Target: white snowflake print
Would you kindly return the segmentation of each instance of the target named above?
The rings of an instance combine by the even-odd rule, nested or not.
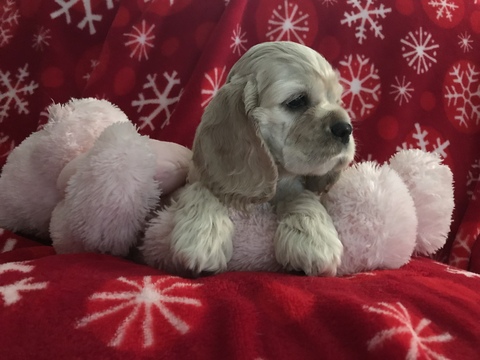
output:
[[[108,345],[112,347],[120,347],[126,338],[129,330],[139,330],[143,348],[147,348],[153,346],[155,342],[155,328],[160,327],[154,323],[158,319],[157,312],[174,329],[183,335],[189,332],[191,327],[186,320],[182,319],[169,309],[169,305],[176,304],[201,307],[202,303],[197,298],[175,295],[176,291],[188,288],[193,289],[202,285],[186,281],[176,277],[170,276],[161,277],[155,280],[149,275],[140,280],[131,280],[121,276],[117,281],[123,285],[127,285],[128,290],[124,291],[104,292],[95,293],[89,297],[89,301],[95,303],[96,307],[104,308],[84,317],[77,322],[76,328],[82,328],[90,325],[98,320],[120,313],[125,313],[124,309],[128,311],[128,315],[117,324],[115,333],[111,338]]]
[[[436,18],[438,19],[445,18],[452,22],[452,18],[453,14],[458,7],[458,5],[457,5],[451,1],[447,0],[442,0],[436,1],[432,0],[428,2],[428,5],[436,9]]]
[[[306,33],[309,31],[308,20],[309,14],[299,10],[299,6],[290,1],[285,0],[283,6],[279,5],[277,9],[274,9],[272,15],[268,21],[268,31],[266,35],[271,41],[285,40],[298,42],[303,44],[306,37]]]
[[[452,253],[450,254],[449,263],[453,266],[458,267],[462,267],[462,265],[460,264],[464,263],[468,264],[470,259],[469,258],[469,257],[464,256],[460,256],[457,254]]]
[[[0,132],[0,158],[6,158],[11,152],[15,147],[15,142],[12,140],[6,135]],[[0,121],[1,123],[1,118]]]
[[[476,159],[472,165],[471,166],[467,174],[467,194],[471,200],[477,200],[477,197],[475,191],[476,187],[479,186],[480,182],[480,159]]]
[[[148,60],[148,49],[154,47],[154,42],[155,36],[153,32],[155,25],[151,25],[147,27],[146,21],[142,19],[141,28],[134,25],[131,33],[126,33],[123,35],[131,39],[125,42],[125,46],[132,48],[130,55],[131,58],[136,57],[139,62],[144,58]]]
[[[13,106],[16,108],[18,114],[29,114],[28,105],[30,103],[21,96],[32,95],[38,86],[37,82],[31,81],[27,84],[26,79],[29,75],[28,68],[28,63],[24,67],[18,68],[18,72],[16,76],[16,80],[11,79],[11,73],[0,70],[0,124],[9,114],[9,112]]]
[[[426,72],[431,68],[432,64],[437,62],[436,58],[439,45],[433,40],[432,35],[420,27],[419,29],[414,32],[409,32],[405,38],[400,40],[403,45],[402,48],[402,56],[406,59],[409,66],[416,70],[417,74],[422,74]]]
[[[345,12],[343,18],[340,23],[343,24],[347,24],[350,28],[353,24],[357,24],[355,36],[358,40],[359,44],[362,44],[367,38],[367,26],[373,32],[375,37],[379,37],[380,39],[384,39],[384,36],[382,32],[383,27],[379,24],[378,19],[383,19],[393,10],[390,8],[386,8],[382,3],[378,8],[375,4],[374,0],[348,0],[346,4],[350,4],[354,8],[351,13]]]
[[[93,72],[97,67],[100,63],[100,61],[96,59],[91,59],[90,62],[90,71],[85,74],[82,78],[87,81],[89,81]]]
[[[1,5],[0,12],[0,47],[6,46],[10,41],[12,39],[13,35],[11,31],[12,27],[17,26],[19,22],[20,14],[19,10],[15,7],[16,1],[14,0],[7,0]]]
[[[43,51],[46,46],[47,48],[50,44],[49,42],[51,38],[50,31],[50,29],[47,29],[42,26],[38,30],[33,36],[32,43],[32,47],[36,50]]]
[[[455,268],[447,267],[446,270],[448,273],[465,276],[465,277],[470,278],[475,278],[480,279],[480,275],[472,272],[459,269]]]
[[[411,86],[411,82],[406,82],[406,79],[404,75],[401,81],[396,76],[395,78],[396,84],[392,84],[391,87],[394,89],[389,93],[395,95],[395,101],[398,101],[400,106],[404,100],[406,104],[407,103],[409,102],[412,96],[411,94],[414,90]]]
[[[347,107],[349,114],[354,118],[363,117],[369,114],[374,107],[374,103],[378,103],[380,98],[380,92],[381,86],[378,71],[368,58],[357,54],[356,56],[350,55],[344,60],[340,61],[340,65],[346,69],[341,72],[341,77],[340,81],[345,89],[342,98]]]
[[[7,252],[12,251],[17,243],[17,240],[13,238],[8,238],[10,239],[7,239],[1,251],[0,252],[3,253]]]
[[[472,42],[473,44],[473,40],[471,39],[471,35],[466,32],[458,36],[459,40],[458,44],[465,53],[468,52],[473,49]]]
[[[237,53],[239,56],[244,52],[246,51],[246,46],[244,45],[248,42],[245,38],[246,36],[246,32],[242,32],[241,28],[239,24],[238,23],[236,27],[233,31],[233,34],[231,38],[232,42],[230,46],[230,49],[231,47],[233,53]]]
[[[3,300],[4,306],[9,306],[16,303],[22,299],[22,293],[37,290],[46,289],[48,282],[34,282],[34,277],[27,277],[20,280],[4,285],[0,285],[0,294]],[[0,264],[0,276],[8,272],[17,272],[25,274],[31,272],[35,267],[24,262],[12,262],[10,263]]]
[[[337,3],[337,0],[322,0],[322,4],[327,6],[328,8],[331,5],[333,5]]]
[[[451,106],[455,108],[455,114],[454,119],[458,122],[460,126],[468,127],[470,122],[475,122],[475,126],[480,124],[480,87],[478,75],[480,74],[473,63],[467,63],[466,66],[459,64],[455,65],[449,75],[452,78],[453,84],[445,87],[445,93],[444,97],[448,100],[448,106]]]
[[[143,86],[143,90],[149,90],[154,94],[147,99],[144,94],[140,92],[138,100],[132,101],[132,106],[138,108],[136,112],[141,112],[145,106],[153,105],[154,109],[149,115],[140,117],[140,129],[143,129],[147,127],[154,131],[155,127],[153,122],[159,114],[164,113],[164,119],[160,127],[163,128],[169,124],[172,113],[170,107],[179,101],[183,91],[183,89],[179,91],[178,96],[172,96],[172,90],[175,86],[180,84],[180,79],[176,77],[178,72],[174,71],[170,74],[164,71],[163,76],[167,83],[163,91],[160,91],[157,82],[157,74],[147,75],[145,84]]]
[[[415,130],[412,135],[412,137],[415,142],[414,144],[407,145],[406,141],[400,146],[396,148],[396,151],[400,151],[406,149],[418,148],[426,152],[431,152],[439,154],[443,158],[447,158],[448,154],[446,152],[447,148],[450,144],[449,140],[444,141],[439,137],[435,137],[435,143],[430,143],[429,139],[436,136],[431,134],[418,123],[415,123],[414,126]]]
[[[404,358],[408,360],[415,360],[420,358],[437,359],[446,359],[446,357],[434,350],[436,344],[452,341],[453,337],[447,332],[439,334],[435,334],[435,327],[429,319],[424,318],[420,319],[412,317],[408,310],[400,302],[394,303],[386,303],[382,302],[372,306],[364,306],[364,310],[373,313],[378,314],[394,323],[395,325],[387,329],[378,332],[368,343],[368,350],[372,352],[394,337],[408,335],[410,338],[408,351]]]
[[[0,251],[0,253],[4,253],[7,252],[12,251],[17,243],[17,240],[13,238],[8,238],[5,242],[3,246]],[[0,236],[3,235],[4,231],[3,229],[0,229]]]
[[[84,18],[78,23],[77,27],[83,30],[88,25],[90,35],[96,34],[95,22],[100,22],[102,19],[102,15],[97,14],[93,14],[91,0],[55,0],[55,2],[60,8],[50,14],[51,19],[55,19],[63,15],[65,16],[66,22],[69,25],[72,21],[72,17],[70,12],[71,8],[77,5],[77,3],[82,3],[84,10]],[[106,5],[107,9],[113,9],[114,5],[112,0],[106,0]]]
[[[471,249],[472,244],[474,241],[473,237],[469,234],[466,234],[462,231],[460,231],[455,238],[454,241],[448,262],[449,264],[458,268],[466,269],[470,261]]]
[[[204,107],[211,101],[225,81],[224,76],[225,78],[226,67],[221,68],[215,67],[213,70],[213,75],[212,72],[204,74],[207,83],[205,88],[202,87],[201,93],[204,99],[201,104],[202,107]]]

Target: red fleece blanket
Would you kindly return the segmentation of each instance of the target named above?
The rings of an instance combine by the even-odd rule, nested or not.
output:
[[[290,40],[306,44],[322,53],[340,73],[345,91],[343,99],[354,121],[359,160],[372,159],[384,161],[400,148],[419,148],[440,153],[454,173],[456,206],[450,238],[438,259],[451,265],[418,258],[400,270],[380,271],[343,278],[316,278],[264,273],[230,273],[194,280],[169,276],[147,267],[101,254],[55,255],[52,248],[0,229],[0,359],[196,358],[201,359],[376,359],[478,359],[480,339],[480,278],[468,269],[480,273],[480,169],[480,0],[417,1],[409,0],[203,0],[52,0],[0,0],[0,167],[11,150],[46,121],[45,106],[87,96],[106,98],[119,106],[138,125],[141,133],[190,146],[203,110],[225,80],[231,65],[253,44],[273,40]]]
[[[229,273],[193,280],[166,275],[154,269],[109,256],[96,254],[55,255],[50,247],[33,247],[29,245],[0,255],[0,297],[1,315],[0,358],[5,359],[134,359],[363,359],[477,359],[480,334],[480,275],[424,259],[416,259],[400,270],[376,271],[343,278],[313,278],[271,273]],[[0,246],[25,245],[11,234],[4,234]]]

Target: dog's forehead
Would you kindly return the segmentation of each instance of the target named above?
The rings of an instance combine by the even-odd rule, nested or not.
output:
[[[300,92],[307,92],[313,94],[324,94],[330,91],[337,93],[337,83],[340,87],[337,75],[331,66],[327,63],[326,64],[320,63],[321,58],[312,55],[309,62],[294,62],[272,61],[266,68],[261,70],[256,73],[257,90],[261,98],[264,95],[272,101],[283,101],[289,97],[294,96]]]
[[[323,87],[323,82],[317,72],[312,69],[306,69],[290,64],[278,64],[272,63],[270,67],[264,71],[261,71],[256,74],[257,90],[260,95],[261,96],[266,94],[273,99],[282,100],[290,95],[316,87]]]
[[[233,67],[228,77],[230,81],[234,77],[241,77],[253,75],[260,81],[262,77],[266,78],[290,76],[302,77],[302,75],[306,77],[316,76],[324,79],[334,75],[333,69],[326,59],[321,56],[318,52],[304,45],[285,41],[287,42],[278,42],[262,43],[254,46],[247,51]]]
[[[274,86],[279,88],[279,86],[289,88],[290,91],[314,89],[318,91],[325,87],[329,83],[336,82],[336,75],[330,64],[323,62],[321,57],[312,52],[304,54],[309,56],[291,58],[285,59],[281,57],[277,58],[273,57],[265,66],[258,69],[255,76],[259,93]]]

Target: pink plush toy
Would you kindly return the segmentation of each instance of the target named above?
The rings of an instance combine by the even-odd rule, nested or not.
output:
[[[171,260],[170,234],[173,226],[175,201],[155,212],[162,205],[160,200],[184,184],[191,157],[191,151],[177,144],[153,140],[139,134],[123,112],[105,100],[83,99],[70,101],[67,105],[53,105],[49,108],[50,120],[43,129],[31,135],[10,154],[0,178],[0,227],[51,239],[58,253],[89,251],[127,256],[134,247],[140,262],[174,273],[178,272]],[[453,177],[449,168],[436,155],[418,150],[403,150],[394,155],[388,164],[380,165],[373,162],[362,162],[347,169],[328,193],[322,195],[322,200],[332,218],[344,247],[342,262],[337,271],[338,276],[382,268],[398,268],[407,263],[413,254],[430,255],[443,245],[449,230],[453,206]],[[276,261],[273,248],[273,236],[278,222],[269,204],[262,204],[247,214],[231,209],[230,214],[235,226],[233,255],[228,264],[228,270],[283,271]]]
[[[322,201],[334,223],[344,248],[341,264],[337,270],[337,275],[347,275],[377,269],[398,268],[407,263],[413,255],[430,255],[444,245],[450,226],[454,203],[453,198],[453,176],[448,166],[442,164],[438,155],[418,150],[403,150],[394,155],[388,164],[380,165],[374,162],[365,162],[359,163],[345,170],[336,184],[323,196]],[[275,259],[273,240],[277,224],[277,219],[269,204],[264,204],[255,208],[251,214],[245,214],[231,209],[230,216],[235,226],[233,241],[233,256],[227,265],[229,271],[283,271]],[[173,226],[175,207],[175,202],[151,220],[140,248],[145,262],[150,265],[173,273],[177,272],[170,251],[170,236]]]
[[[64,105],[55,104],[48,108],[49,120],[43,129],[31,135],[11,152],[3,169],[0,179],[0,227],[36,236],[44,239],[51,238],[57,252],[64,253],[91,251],[126,256],[145,228],[146,218],[159,203],[160,195],[169,193],[184,184],[191,156],[190,150],[177,144],[158,141],[140,135],[124,113],[108,101],[89,98],[71,101]]]

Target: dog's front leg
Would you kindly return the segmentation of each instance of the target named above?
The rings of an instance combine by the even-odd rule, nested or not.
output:
[[[331,218],[315,194],[309,190],[305,190],[294,197],[280,201],[277,205],[277,212],[279,223],[274,240],[275,253],[277,261],[288,270],[304,271],[308,275],[324,275],[335,276],[343,251],[343,246],[339,239],[338,235]]]
[[[171,249],[174,263],[177,268],[185,270],[195,276],[203,272],[221,272],[227,270],[227,263],[231,259],[233,250],[232,239],[234,227],[228,213],[228,209],[206,188],[197,182],[182,188],[179,193],[174,216],[174,226],[172,232],[172,238]]]

